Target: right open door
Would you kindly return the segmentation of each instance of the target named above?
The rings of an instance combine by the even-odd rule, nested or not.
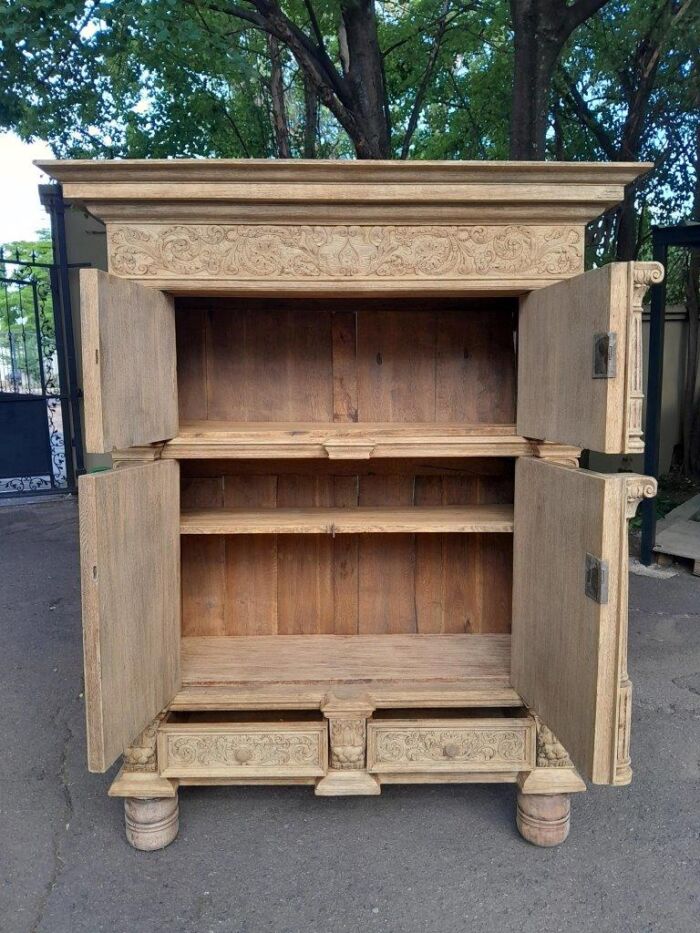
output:
[[[655,480],[632,474],[600,474],[522,457],[516,463],[514,527],[514,569],[511,682],[526,704],[562,742],[579,772],[596,784],[628,784],[631,774],[629,751],[631,686],[627,673],[628,521],[641,498],[655,495]]]
[[[610,264],[532,292],[521,299],[518,326],[518,376],[517,431],[522,436],[572,445],[605,453],[637,453],[643,451],[642,432],[642,298],[649,285],[663,279],[663,267],[658,263],[627,262]]]

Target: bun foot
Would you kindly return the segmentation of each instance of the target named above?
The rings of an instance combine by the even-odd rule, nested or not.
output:
[[[569,834],[570,826],[570,798],[568,794],[523,794],[519,792],[517,796],[517,812],[516,821],[518,829],[523,838],[535,845],[545,847],[555,846],[565,841]]]
[[[179,827],[179,813],[178,800],[177,796],[169,798],[142,798],[127,797],[124,801],[126,838],[135,849],[143,851],[151,851],[165,848],[176,838]]]

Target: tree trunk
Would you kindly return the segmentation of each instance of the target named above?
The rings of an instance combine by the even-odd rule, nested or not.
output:
[[[270,60],[270,90],[272,105],[273,124],[278,158],[287,159],[291,156],[288,121],[286,110],[281,57],[279,43],[276,37],[267,33],[267,43]]]
[[[552,76],[563,42],[556,34],[556,23],[549,20],[549,3],[541,0],[510,0],[511,13],[514,32],[514,65],[510,135],[510,158],[517,160],[544,160]]]
[[[374,0],[341,0],[341,47],[344,53],[342,58],[355,114],[361,130],[360,138],[353,140],[358,158],[371,158],[384,159],[391,158],[390,130],[385,91],[381,52],[379,46]]]
[[[303,158],[308,159],[316,159],[316,147],[318,128],[319,105],[318,96],[315,86],[304,76],[304,120],[303,143]]]
[[[510,157],[516,160],[544,160],[549,113],[550,93],[554,69],[565,44],[576,28],[596,13],[609,0],[575,0],[574,4],[563,0],[510,0],[511,21],[514,37],[514,64],[510,127]]]

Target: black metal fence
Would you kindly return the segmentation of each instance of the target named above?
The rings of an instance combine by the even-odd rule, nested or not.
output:
[[[72,324],[63,228],[63,204],[60,190],[52,190],[45,200],[52,222],[52,241],[41,246],[41,252],[23,252],[18,248],[9,253],[0,248],[0,498],[75,491],[77,474],[83,471]]]

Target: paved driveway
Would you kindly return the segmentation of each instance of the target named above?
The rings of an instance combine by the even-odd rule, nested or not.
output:
[[[112,775],[86,773],[83,721],[76,506],[73,500],[0,508],[0,925],[1,933],[149,933],[155,931],[198,933],[332,933],[386,931],[401,933],[548,933],[561,930],[567,933],[698,933],[700,925],[700,581],[684,572],[669,580],[631,577],[630,671],[636,688],[633,739],[634,782],[629,789],[595,789],[574,799],[571,838],[561,849],[539,850],[521,841],[514,827],[514,788],[499,785],[388,787],[379,798],[320,799],[307,788],[223,788],[181,790],[181,829],[177,842],[160,854],[137,853],[124,842],[121,803],[105,796]]]

